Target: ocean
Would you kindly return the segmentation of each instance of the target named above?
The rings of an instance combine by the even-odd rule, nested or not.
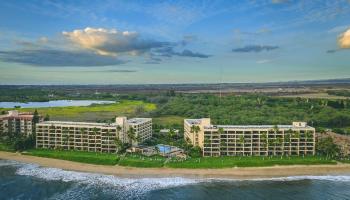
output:
[[[0,199],[31,199],[35,200],[46,199],[60,199],[65,200],[72,199],[76,200],[83,199],[148,199],[152,200],[157,199],[196,199],[205,200],[220,199],[255,200],[259,199],[274,200],[286,199],[295,200],[313,199],[316,200],[337,200],[350,199],[350,175],[328,176],[301,176],[277,178],[249,180],[202,179],[174,178],[124,178],[108,175],[67,171],[54,168],[46,168],[33,164],[29,164],[5,160],[0,160]]]

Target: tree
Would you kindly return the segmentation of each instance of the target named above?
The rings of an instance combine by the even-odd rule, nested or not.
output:
[[[193,126],[195,125],[191,126],[191,128],[190,132],[192,133],[196,133],[196,136],[200,130],[200,127],[198,126]]]
[[[265,143],[264,144],[265,149],[266,148],[268,143],[267,140],[267,134],[265,131],[261,136],[261,140],[260,138],[261,142]]]
[[[160,150],[158,146],[154,146],[156,147],[154,148],[157,154],[161,153],[160,152]]]
[[[121,134],[119,134],[122,129],[123,128],[119,125],[118,124],[116,128],[117,132],[117,138],[119,138],[119,135]]]
[[[50,119],[50,117],[47,113],[44,118],[44,121],[49,121]]]
[[[202,152],[200,147],[196,146],[194,148],[193,146],[190,150],[189,155],[194,158],[197,158],[202,156]]]
[[[174,129],[170,128],[168,134],[168,135],[170,139],[173,138],[174,138],[175,134],[176,136]]]
[[[221,126],[218,130],[218,132],[220,135],[224,133],[224,130]]]
[[[116,152],[121,152],[123,148],[123,142],[118,138],[117,137],[114,141],[116,148]]]
[[[33,114],[33,123],[35,128],[35,124],[38,123],[39,123],[40,119],[40,117],[37,110],[36,108]]]
[[[323,138],[318,141],[316,149],[318,154],[326,156],[328,158],[333,158],[339,155],[340,151],[340,149],[338,145],[334,143],[333,138],[331,137],[325,137],[327,138]]]
[[[131,145],[134,141],[136,141],[136,137],[135,133],[136,135],[134,128],[133,127],[129,127],[129,131],[128,129],[127,134]]]

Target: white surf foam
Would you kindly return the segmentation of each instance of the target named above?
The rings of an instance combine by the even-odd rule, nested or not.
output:
[[[8,160],[0,160],[0,167],[3,166],[15,166],[22,165],[24,164],[16,161]]]
[[[245,179],[232,179],[226,178],[228,179],[222,178],[213,178],[209,180],[214,181],[229,181],[227,182],[234,181],[257,181],[255,182],[262,181],[292,181],[311,180],[327,181],[344,182],[350,182],[350,175],[327,175],[317,176],[309,175],[307,176],[293,176],[281,177],[269,178],[265,178]]]
[[[25,164],[17,169],[16,174],[21,175],[31,176],[47,180],[58,180],[66,182],[77,182],[86,184],[103,185],[115,186],[119,187],[123,187],[136,190],[140,188],[148,190],[155,189],[180,186],[190,184],[194,184],[199,182],[199,180],[183,178],[179,177],[159,178],[122,178],[110,175],[106,175],[91,173],[68,171],[64,170],[55,168],[47,168],[32,164]]]

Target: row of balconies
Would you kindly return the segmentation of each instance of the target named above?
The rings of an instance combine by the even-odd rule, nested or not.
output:
[[[41,148],[53,148],[51,149],[55,148],[60,147],[66,150],[72,149],[77,150],[85,151],[96,152],[105,152],[112,153],[116,152],[116,149],[114,148],[96,148],[82,147],[74,146],[76,147],[64,146],[57,146],[43,145],[39,145],[36,147]]]

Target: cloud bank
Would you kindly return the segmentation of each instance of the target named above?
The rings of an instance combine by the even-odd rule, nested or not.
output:
[[[186,49],[182,51],[179,52],[175,51],[173,47],[165,47],[167,48],[162,48],[158,49],[153,52],[152,53],[153,56],[170,57],[176,56],[185,57],[190,57],[203,58],[207,58],[211,56],[212,55],[209,55],[197,52],[194,52],[190,50]]]
[[[258,53],[264,51],[270,51],[275,50],[279,48],[278,46],[262,45],[249,45],[239,48],[234,49],[231,51],[238,53],[246,53],[253,52]]]
[[[137,32],[123,31],[119,31],[115,29],[92,28],[88,27],[84,29],[77,29],[70,32],[64,31],[62,34],[63,38],[53,40],[43,37],[34,42],[30,41],[18,41],[17,45],[22,48],[18,50],[8,51],[0,51],[0,60],[7,62],[11,62],[25,64],[35,66],[62,66],[106,66],[123,64],[127,62],[121,59],[124,56],[142,56],[147,59],[147,57],[151,58],[145,62],[145,64],[159,64],[166,57],[171,57],[175,56],[184,57],[207,58],[211,56],[205,54],[185,49],[181,51],[176,51],[173,49],[183,47],[184,42],[166,42],[143,38]],[[183,38],[186,43],[194,40],[193,36],[188,36]]]
[[[33,50],[11,51],[0,51],[0,59],[6,62],[12,62],[30,65],[34,66],[53,67],[57,67],[76,66],[81,67],[104,66],[117,65],[122,64],[127,62],[114,57],[98,55],[93,53],[85,52],[67,51],[59,50],[41,49],[39,50]]]
[[[91,50],[100,55],[117,56],[123,53],[126,53],[130,55],[139,55],[148,51],[154,48],[158,48],[171,45],[169,42],[161,42],[153,40],[147,39],[141,39],[138,33],[134,32],[124,31],[119,31],[115,29],[109,29],[111,30],[100,28],[92,28],[88,27],[82,30],[78,29],[71,32],[62,32],[63,36],[65,37],[75,45],[83,49]]]
[[[340,48],[346,49],[350,48],[350,27],[348,30],[341,34],[338,38],[338,44]]]

